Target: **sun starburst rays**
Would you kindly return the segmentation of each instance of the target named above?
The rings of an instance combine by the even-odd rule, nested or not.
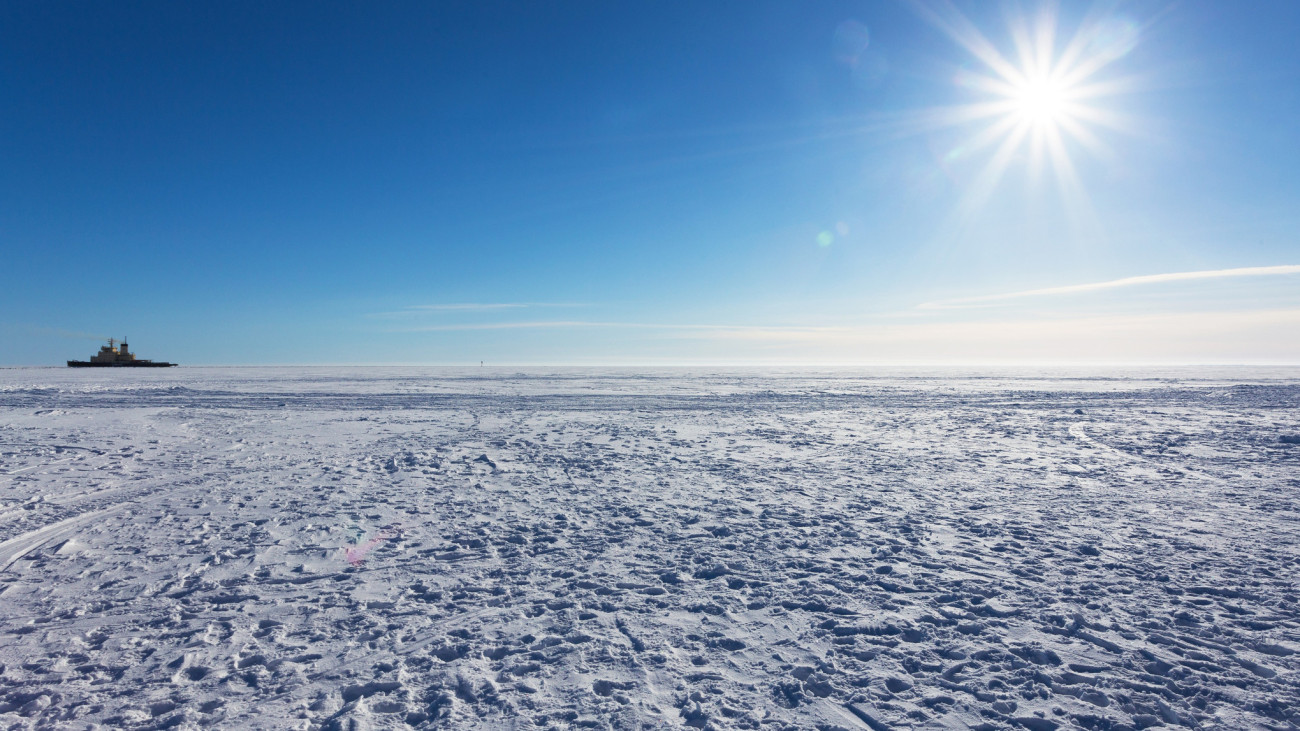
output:
[[[1077,215],[1089,208],[1085,187],[1072,152],[1082,151],[1102,160],[1112,155],[1099,130],[1128,130],[1128,118],[1100,105],[1100,101],[1132,90],[1128,80],[1098,76],[1111,64],[1128,53],[1136,42],[1137,27],[1123,20],[1099,14],[1089,15],[1070,38],[1058,44],[1058,21],[1050,4],[1032,19],[1020,14],[1007,18],[1012,53],[1005,54],[949,2],[918,5],[919,13],[974,57],[980,67],[960,69],[953,81],[973,97],[968,103],[936,110],[931,116],[932,128],[975,128],[944,157],[949,160],[993,149],[971,181],[960,209],[971,214],[985,204],[1010,168],[1019,160],[1027,161],[1031,183],[1050,171],[1068,209]]]

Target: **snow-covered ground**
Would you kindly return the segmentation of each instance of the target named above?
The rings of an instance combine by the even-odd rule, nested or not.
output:
[[[181,368],[164,371],[0,369],[0,727],[450,727],[961,728],[1296,728],[1300,721],[1300,443],[1300,370],[1258,369],[1073,372],[555,370],[326,368]]]

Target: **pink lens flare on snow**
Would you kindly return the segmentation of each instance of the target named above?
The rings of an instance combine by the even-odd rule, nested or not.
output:
[[[346,558],[349,563],[354,566],[359,566],[367,554],[371,551],[383,541],[400,534],[401,525],[386,527],[364,544],[351,546],[346,549]]]

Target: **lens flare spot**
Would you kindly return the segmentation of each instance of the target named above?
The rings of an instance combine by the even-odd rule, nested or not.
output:
[[[842,22],[835,29],[832,43],[834,56],[840,61],[850,66],[855,66],[861,54],[868,48],[870,37],[867,26],[858,21],[850,19]]]
[[[1139,37],[1139,26],[1131,20],[1126,18],[1109,18],[1097,27],[1088,45],[1090,52],[1108,61],[1116,60],[1125,56],[1136,47]]]
[[[817,237],[817,242],[820,247],[825,248],[830,246],[834,241],[835,237],[833,233],[829,231],[821,231]]]

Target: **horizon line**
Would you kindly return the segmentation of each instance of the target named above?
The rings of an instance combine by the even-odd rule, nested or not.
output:
[[[897,368],[960,367],[1093,368],[1123,367],[1128,368],[1153,367],[1255,367],[1300,368],[1300,361],[1242,361],[1238,360],[1154,361],[1041,361],[769,361],[629,362],[512,362],[475,364],[471,361],[461,362],[337,362],[213,363],[178,364],[174,368],[289,368],[312,367],[345,368],[394,367],[425,368],[700,368]],[[66,365],[40,364],[0,365],[0,369],[69,369]]]

